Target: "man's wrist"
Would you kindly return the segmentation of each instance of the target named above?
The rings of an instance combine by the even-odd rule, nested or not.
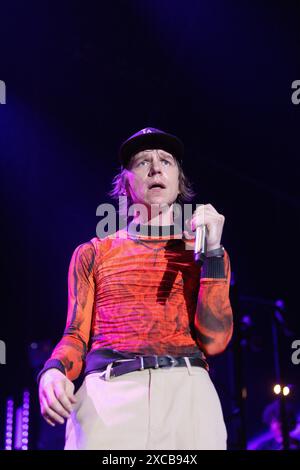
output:
[[[52,368],[53,368],[57,369],[65,375],[66,375],[65,368],[60,360],[54,359],[50,359],[48,360],[47,360],[43,368],[38,374],[37,379],[36,378],[38,385],[42,375],[48,370]]]
[[[221,245],[218,246],[220,247],[215,247],[217,248],[207,250],[207,251],[205,255],[206,258],[217,257],[224,257],[224,247]]]
[[[220,248],[222,246],[221,243],[216,243],[211,245],[207,244],[207,251],[212,251],[212,250]]]

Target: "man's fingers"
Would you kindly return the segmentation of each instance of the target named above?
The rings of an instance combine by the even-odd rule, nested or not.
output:
[[[51,368],[43,373],[39,386],[39,397],[42,414],[47,423],[53,426],[56,423],[64,424],[64,418],[69,418],[72,411],[73,404],[77,401],[73,394],[74,390],[74,385],[64,374],[55,368]]]
[[[190,219],[191,220],[187,219],[186,224],[190,223],[189,224],[192,231],[195,231],[197,226],[202,225],[209,225],[215,222],[224,223],[225,218],[222,214],[218,213],[216,209],[210,204],[200,204],[196,209]]]
[[[68,418],[70,414],[62,405],[56,395],[52,389],[49,389],[46,396],[45,397],[48,405],[50,409],[62,417]],[[61,396],[63,394],[59,393],[60,397]]]
[[[214,222],[221,222],[221,221],[223,217],[220,213],[216,216],[215,214],[203,214],[205,215],[199,214],[194,214],[191,220],[191,226],[192,230],[196,230],[196,227],[200,225],[205,225],[209,226],[210,225]]]
[[[64,424],[64,420],[61,416],[51,409],[49,408],[47,411],[47,417],[48,417],[52,420],[57,422],[61,424]]]
[[[75,404],[77,402],[76,398],[74,394],[74,385],[71,381],[67,381],[65,384],[65,391],[67,396],[71,403]]]
[[[56,422],[62,424],[64,423],[64,420],[60,415],[50,408],[46,399],[47,398],[43,398],[41,402],[41,408],[42,414],[44,418],[47,422],[49,421]]]
[[[54,386],[54,391],[55,395],[59,402],[67,412],[67,413],[71,413],[72,411],[72,404],[69,398],[65,388],[63,384],[59,383]]]
[[[218,213],[218,212],[214,207],[212,204],[201,204],[196,208],[195,212],[201,211],[199,212],[202,212],[203,211],[215,214],[216,216]]]
[[[50,425],[53,427],[55,427],[55,422],[51,420],[48,416],[44,416],[45,421]]]
[[[206,206],[209,211],[210,209],[213,213],[218,214],[217,210],[216,210],[212,204],[207,204]]]

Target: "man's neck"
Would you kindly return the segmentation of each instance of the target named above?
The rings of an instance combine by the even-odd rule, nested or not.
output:
[[[173,207],[172,205],[165,209],[160,212],[156,208],[148,211],[147,217],[145,217],[145,214],[139,214],[134,217],[132,221],[135,225],[159,226],[169,226],[174,225],[174,218]]]

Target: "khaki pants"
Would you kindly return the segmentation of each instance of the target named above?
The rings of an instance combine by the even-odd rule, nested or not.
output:
[[[65,450],[72,450],[114,450],[118,449],[147,450],[226,449],[227,435],[219,398],[207,371],[203,368],[191,366],[188,360],[188,367],[149,369],[136,371],[106,380],[102,373],[93,373],[86,376],[82,385],[76,394],[77,400],[70,418],[67,420]]]

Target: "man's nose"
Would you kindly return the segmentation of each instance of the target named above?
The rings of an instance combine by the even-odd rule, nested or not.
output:
[[[153,159],[151,163],[149,174],[161,173],[161,169],[162,169],[160,160],[157,158],[153,158]]]

